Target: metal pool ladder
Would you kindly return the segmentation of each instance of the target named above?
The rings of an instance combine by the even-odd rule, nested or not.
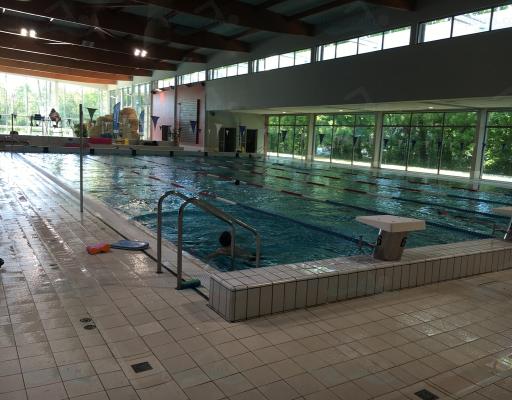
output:
[[[179,209],[178,220],[177,268],[177,289],[181,290],[183,285],[182,276],[183,235],[183,221],[185,208],[190,204],[192,204],[206,212],[231,225],[231,248],[232,268],[234,266],[236,255],[235,247],[236,225],[237,225],[251,232],[255,236],[256,250],[255,265],[259,268],[261,249],[261,238],[256,229],[242,221],[226,213],[220,209],[202,200],[193,197],[189,197],[178,191],[166,191],[159,199],[158,203],[157,222],[157,273],[162,273],[162,206],[165,199],[172,195],[180,198],[184,200]]]

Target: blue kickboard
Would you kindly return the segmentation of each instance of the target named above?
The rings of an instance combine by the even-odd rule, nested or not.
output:
[[[112,249],[133,250],[144,250],[150,247],[148,242],[135,241],[127,240],[121,240],[117,242],[110,245]]]

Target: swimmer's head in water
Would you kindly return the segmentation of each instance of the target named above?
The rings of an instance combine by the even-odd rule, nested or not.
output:
[[[219,241],[222,247],[227,247],[231,245],[231,233],[227,231],[223,231],[219,238]]]
[[[238,180],[239,179],[235,180],[234,184],[236,185],[240,185],[240,181]]]

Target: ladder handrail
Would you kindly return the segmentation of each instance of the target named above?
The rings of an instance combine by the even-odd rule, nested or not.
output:
[[[231,226],[231,233],[232,237],[231,244],[231,250],[232,266],[234,266],[236,255],[235,236],[236,238],[236,225],[237,225],[251,232],[255,238],[256,248],[256,267],[259,267],[261,250],[261,239],[260,235],[256,229],[244,222],[236,218],[216,207],[204,201],[197,198],[187,196],[180,192],[175,190],[165,192],[159,199],[157,215],[157,273],[162,273],[162,208],[164,200],[171,195],[178,197],[184,200],[180,207],[178,217],[177,275],[177,289],[181,289],[182,278],[183,228],[184,210],[190,204],[194,205],[206,212],[227,223]]]

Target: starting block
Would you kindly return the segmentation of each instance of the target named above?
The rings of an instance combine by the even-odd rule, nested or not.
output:
[[[390,215],[375,215],[373,216],[362,216],[356,217],[356,221],[379,229],[379,233],[373,254],[374,258],[385,261],[396,261],[400,260],[407,242],[407,236],[409,232],[422,230],[426,229],[425,221],[421,220]]]

